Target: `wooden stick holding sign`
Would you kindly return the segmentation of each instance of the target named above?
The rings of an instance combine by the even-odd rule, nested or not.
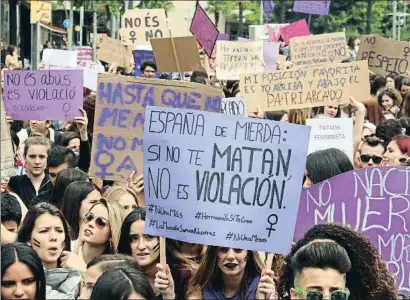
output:
[[[166,238],[160,237],[160,263],[164,268],[165,270],[166,264]]]
[[[174,55],[177,67],[177,72],[179,73],[180,79],[181,80],[183,80],[178,56],[177,55],[176,47],[175,46],[174,39],[171,33],[171,30],[169,30],[169,33],[171,40],[172,47],[173,51],[173,55]]]

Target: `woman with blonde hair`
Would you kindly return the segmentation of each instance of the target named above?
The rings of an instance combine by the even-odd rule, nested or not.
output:
[[[72,268],[84,272],[86,271],[86,265],[93,259],[103,254],[118,254],[118,245],[120,237],[121,229],[125,214],[123,208],[115,201],[111,201],[101,197],[100,201],[93,205],[86,214],[82,220],[79,236],[77,254],[71,253],[66,253],[68,258],[65,258],[67,268]]]
[[[306,125],[306,119],[310,118],[311,110],[310,108],[304,108],[302,109],[293,109],[289,110],[288,115],[288,122],[291,123],[295,124]]]
[[[126,216],[127,215],[133,210],[138,207],[140,207],[137,194],[134,190],[128,187],[122,186],[115,186],[106,190],[103,196],[105,199],[118,202],[123,208],[125,212]]]
[[[274,277],[274,271],[265,269],[263,262],[259,256],[258,252],[224,247],[211,246],[208,247],[198,270],[189,285],[187,295],[187,299],[277,299],[277,295],[273,277]]]

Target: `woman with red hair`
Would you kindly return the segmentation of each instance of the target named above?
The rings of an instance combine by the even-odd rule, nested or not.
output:
[[[402,135],[398,135],[393,137],[391,141],[388,145],[387,149],[383,156],[382,166],[406,166],[410,158],[410,136]]]

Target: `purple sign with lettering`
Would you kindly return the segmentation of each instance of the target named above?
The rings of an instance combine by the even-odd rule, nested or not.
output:
[[[294,5],[293,11],[296,12],[312,14],[323,15],[328,15],[329,13],[330,6],[331,2],[331,0],[311,0],[305,1],[299,0],[295,0]]]
[[[389,269],[395,276],[396,282],[402,294],[410,294],[410,232],[410,167],[385,167],[381,168],[366,168],[345,173],[315,185],[303,191],[299,203],[299,208],[294,238],[299,240],[312,225],[323,223],[338,223],[348,225],[367,236],[386,262]]]
[[[277,58],[279,54],[280,43],[272,42],[268,42],[264,41],[263,44],[263,49],[264,61],[265,65],[264,70],[267,71],[276,70],[277,68]],[[238,41],[241,42],[248,42],[253,40],[241,37],[238,37]]]
[[[7,114],[15,120],[73,120],[74,117],[81,116],[79,108],[83,106],[83,70],[20,70],[16,71],[6,71],[4,77],[4,103]]]
[[[140,65],[145,62],[150,61],[156,63],[154,53],[153,55],[153,51],[147,50],[133,50],[132,52],[133,54],[135,66],[135,76],[141,76],[141,74]],[[160,71],[157,70],[156,74],[156,78],[159,78],[160,76]]]
[[[250,119],[239,116],[223,115],[209,112],[161,107],[147,106],[145,113],[143,150],[144,158],[145,197],[147,210],[145,229],[146,234],[165,237],[192,243],[221,246],[243,249],[287,254],[291,247],[301,189],[301,185],[306,158],[310,127],[261,119]]]
[[[211,57],[215,44],[218,38],[219,32],[217,28],[210,19],[209,17],[200,5],[198,4],[190,27],[190,31],[196,38],[199,43],[204,49],[205,53],[210,57]]]

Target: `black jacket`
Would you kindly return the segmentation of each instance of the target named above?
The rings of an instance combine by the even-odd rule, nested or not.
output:
[[[11,190],[12,191],[17,194],[26,206],[28,209],[30,206],[30,202],[39,194],[48,190],[50,190],[53,186],[48,175],[46,174],[43,180],[39,189],[38,194],[37,194],[35,189],[29,177],[25,174],[26,175],[20,175],[11,177],[8,185]]]

